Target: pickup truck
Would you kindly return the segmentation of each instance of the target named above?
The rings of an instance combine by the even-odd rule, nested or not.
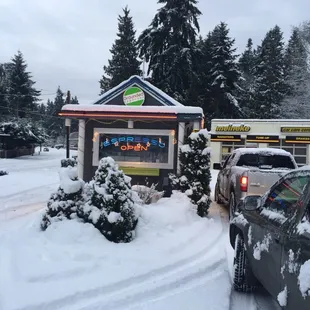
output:
[[[213,168],[221,170],[218,174],[215,190],[214,198],[217,203],[223,203],[229,205],[229,214],[231,219],[236,210],[236,207],[240,200],[249,195],[262,195],[278,180],[286,173],[297,168],[297,165],[292,155],[285,150],[272,148],[240,148],[233,151],[222,164],[214,164]]]

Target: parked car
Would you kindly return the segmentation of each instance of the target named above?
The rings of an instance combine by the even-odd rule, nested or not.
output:
[[[56,144],[54,147],[57,149],[64,148],[64,144]]]
[[[220,169],[215,188],[215,198],[216,202],[221,203],[228,204],[230,217],[232,216],[235,211],[236,206],[241,199],[249,195],[262,195],[282,176],[286,173],[298,167],[292,155],[288,152],[282,149],[264,148],[241,148],[235,150],[230,154],[222,165],[214,164],[214,169]]]
[[[261,285],[286,309],[310,310],[310,165],[290,172],[277,181],[265,195],[261,196],[255,195],[247,197],[239,203],[240,212],[236,213],[236,217],[230,222],[230,242],[235,251],[234,260],[234,288],[238,291],[246,292],[251,291]]]
[[[49,148],[48,147],[44,147],[43,150],[45,152],[49,152]]]

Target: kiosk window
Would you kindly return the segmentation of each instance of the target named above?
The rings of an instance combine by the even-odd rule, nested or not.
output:
[[[110,156],[116,161],[121,162],[134,162],[157,163],[168,163],[169,147],[169,136],[134,135],[118,134],[100,134],[99,145],[99,158]]]

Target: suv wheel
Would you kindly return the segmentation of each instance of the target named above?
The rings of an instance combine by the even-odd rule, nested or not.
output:
[[[234,192],[232,192],[230,193],[229,206],[229,213],[230,219],[232,219],[234,214],[236,210],[236,201]]]
[[[257,287],[258,283],[251,270],[246,254],[244,242],[243,237],[238,233],[235,240],[235,247],[234,264],[233,285],[235,290],[241,292],[250,292],[254,291]]]

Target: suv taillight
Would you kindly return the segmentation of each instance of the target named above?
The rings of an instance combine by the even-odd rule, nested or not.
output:
[[[247,192],[248,186],[248,177],[246,176],[241,176],[240,181],[240,190],[243,192]]]

